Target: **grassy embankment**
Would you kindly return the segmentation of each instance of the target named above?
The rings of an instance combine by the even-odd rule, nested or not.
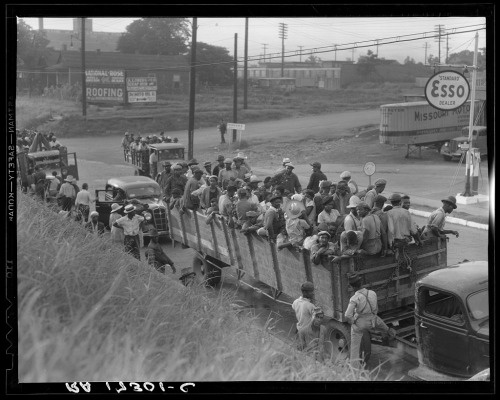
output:
[[[106,238],[98,238],[85,231],[81,225],[68,221],[28,196],[18,192],[17,213],[19,382],[126,381],[201,381],[372,380],[377,378],[365,372],[353,371],[346,365],[336,366],[319,364],[278,341],[252,323],[252,317],[240,314],[229,306],[233,298],[221,294],[209,300],[206,292],[200,287],[188,288],[129,256]]]
[[[50,99],[22,98],[17,99],[18,112],[17,125],[21,128],[30,127],[42,130],[51,130],[59,136],[103,135],[121,133],[125,131],[142,132],[151,132],[183,130],[188,128],[189,95],[158,95],[158,102],[155,106],[101,107],[94,105],[89,106],[86,121],[81,115],[81,104],[70,101],[63,102]],[[402,101],[402,94],[411,84],[382,83],[384,84],[366,83],[335,91],[301,88],[289,93],[281,91],[258,88],[248,88],[248,109],[243,109],[243,97],[241,88],[238,93],[238,122],[245,123],[321,114],[349,110],[370,109],[387,103]],[[197,94],[195,106],[195,128],[215,127],[222,116],[228,121],[233,120],[233,88],[221,88]],[[62,120],[49,122],[39,117],[47,114],[51,109],[55,114],[62,115]]]

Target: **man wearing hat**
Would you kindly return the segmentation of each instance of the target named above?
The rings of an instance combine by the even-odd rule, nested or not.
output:
[[[345,181],[348,185],[350,192],[353,195],[355,195],[359,192],[357,183],[353,180],[351,178],[351,173],[348,171],[343,171],[340,176],[341,180]]]
[[[96,211],[92,211],[90,214],[90,221],[85,224],[85,228],[89,231],[93,233],[93,234],[100,235],[104,234],[105,230],[105,227],[103,223],[98,220],[100,214]]]
[[[207,210],[210,206],[212,200],[215,199],[218,205],[220,197],[222,193],[221,189],[217,185],[217,178],[214,174],[208,177],[209,185],[208,187],[204,188],[201,197],[200,204],[201,208]]]
[[[384,179],[377,179],[374,183],[374,188],[366,193],[364,200],[368,205],[371,209],[373,206],[374,198],[379,194],[381,194],[385,189],[387,181]]]
[[[368,185],[366,189],[361,190],[357,192],[356,196],[361,200],[364,201],[364,199],[368,191],[372,190],[375,186],[372,184],[373,185]],[[373,209],[373,204],[372,207]]]
[[[344,222],[344,227],[345,231],[351,230],[356,231],[361,231],[361,222],[357,213],[356,206],[360,203],[360,199],[356,196],[351,196],[347,207],[351,212],[345,217]]]
[[[316,206],[316,211],[318,215],[323,211],[323,199],[329,195],[329,190],[331,183],[330,181],[326,180],[319,182],[319,192],[316,193],[313,200]]]
[[[311,322],[313,317],[313,313],[315,308],[314,301],[314,284],[308,281],[302,284],[301,287],[302,296],[293,301],[292,308],[295,312],[297,320],[296,329],[297,327],[297,332]]]
[[[133,143],[130,144],[129,148],[132,152],[140,150],[141,145],[140,142],[140,138],[139,136],[135,136],[134,139]]]
[[[457,208],[456,202],[456,198],[454,196],[450,196],[442,200],[442,206],[430,214],[427,224],[424,228],[422,233],[422,237],[424,240],[430,237],[438,237],[442,235],[449,234],[454,234],[458,238],[460,232],[452,230],[444,230],[446,214],[451,214],[452,211]]]
[[[237,224],[242,227],[248,227],[244,224],[252,218],[246,213],[251,212],[258,212],[258,205],[252,202],[248,198],[248,191],[244,188],[239,188],[237,192],[238,198],[239,199],[236,205]]]
[[[76,195],[75,204],[76,211],[82,216],[85,223],[88,222],[89,215],[90,209],[90,204],[96,200],[92,198],[92,195],[88,191],[88,184],[83,182],[82,186],[82,190]]]
[[[330,256],[335,254],[335,248],[334,243],[330,242],[331,234],[326,230],[318,232],[317,236],[318,236],[317,242],[313,244],[310,251],[310,256],[311,260],[315,265],[319,265],[325,257]]]
[[[164,189],[166,185],[167,181],[168,178],[172,175],[172,171],[171,169],[172,165],[170,161],[164,161],[162,162],[163,170],[158,175],[156,180],[162,189],[162,190],[164,194]]]
[[[212,175],[211,168],[212,170],[212,165],[210,161],[206,161],[204,164],[204,170],[205,168],[204,175],[207,177]]]
[[[349,214],[350,210],[348,207],[350,200],[353,195],[350,192],[347,183],[344,181],[340,181],[336,186],[334,194],[332,195],[334,204],[334,209],[336,209],[340,214],[342,216]]]
[[[269,199],[270,207],[265,211],[263,223],[263,227],[256,232],[261,236],[267,236],[272,241],[274,241],[281,230],[285,223],[284,215],[281,209],[282,197],[274,195]]]
[[[243,157],[242,153],[238,153],[238,155],[237,156],[233,158],[234,166],[233,164],[233,169],[235,172],[236,178],[238,178],[244,180],[246,174],[250,173],[251,172],[249,168],[248,167],[244,165],[245,158]]]
[[[165,273],[165,267],[168,266],[172,269],[172,273],[176,274],[176,269],[174,265],[174,261],[164,252],[159,242],[159,235],[157,230],[154,228],[149,231],[150,235],[150,241],[147,248],[146,253],[147,260],[149,265],[151,265],[161,273]]]
[[[124,242],[124,231],[114,226],[114,223],[119,219],[124,216],[123,210],[123,206],[122,206],[117,203],[112,203],[111,208],[109,219],[109,223],[108,226],[111,227],[111,238],[113,242],[123,244]]]
[[[227,187],[232,177],[233,181],[237,177],[235,169],[234,171],[231,166],[233,161],[229,158],[225,158],[224,163],[225,168],[220,170],[218,177],[218,184],[224,191]]]
[[[322,181],[326,181],[327,179],[326,175],[321,171],[321,163],[320,163],[316,161],[311,164],[313,173],[311,174],[309,182],[307,186],[307,189],[313,190],[316,194],[319,190],[319,183]]]
[[[286,164],[290,163],[291,161],[291,159],[287,157],[285,157],[282,162],[282,166],[281,166],[274,172],[273,176],[275,176],[280,173],[285,171],[286,169]]]
[[[328,194],[323,200],[323,210],[318,216],[317,220],[318,224],[325,223],[330,229],[337,226],[336,220],[340,217],[340,213],[332,207],[334,206],[333,197]]]
[[[219,172],[224,169],[224,162],[225,158],[223,155],[219,155],[216,160],[217,162],[217,164],[213,169],[212,175],[219,177]]]
[[[73,175],[68,175],[61,186],[58,196],[61,200],[62,211],[71,211],[73,201],[76,197],[76,193],[75,189],[72,184],[73,179]]]
[[[193,175],[187,182],[184,189],[184,193],[182,202],[184,207],[191,210],[196,210],[199,206],[199,197],[191,194],[200,188],[205,183],[202,179],[203,174],[203,170],[198,167],[197,165],[193,165],[191,168]]]
[[[351,325],[350,362],[353,367],[359,368],[361,360],[365,359],[366,355],[360,354],[361,342],[364,334],[369,332],[371,328],[381,331],[384,336],[393,338],[396,335],[394,329],[388,327],[378,315],[378,300],[375,292],[362,287],[362,277],[355,273],[348,276],[349,284],[355,292],[353,296],[349,299],[349,304],[345,312],[345,316]]]
[[[378,216],[384,229],[386,232],[387,235],[388,233],[388,217],[387,213],[383,211],[384,205],[386,203],[387,199],[385,196],[381,195],[377,195],[374,200],[374,204],[371,210],[370,209],[370,214],[373,214]]]
[[[357,213],[361,222],[361,229],[363,233],[363,238],[361,248],[369,255],[375,255],[380,253],[380,257],[385,257],[387,248],[387,233],[378,216],[374,214],[370,214],[370,207],[364,202],[359,202],[356,207]]]
[[[387,212],[388,218],[388,247],[410,244],[412,236],[418,245],[422,245],[416,226],[413,222],[409,211],[401,207],[401,195],[397,193],[393,193],[389,198],[393,208]]]
[[[274,176],[272,180],[274,186],[278,186],[278,185],[282,186],[291,193],[293,194],[297,193],[301,193],[302,189],[297,174],[293,173],[294,165],[291,163],[287,163],[284,171]]]
[[[198,169],[199,164],[196,159],[193,158],[187,162],[188,168],[187,172],[185,173],[189,180],[189,178],[193,177],[193,167],[197,167]]]
[[[286,222],[286,230],[288,235],[289,243],[295,248],[299,250],[303,244],[306,234],[306,230],[312,226],[307,219],[305,207],[302,201],[294,200],[290,200],[286,205],[284,210],[287,217]]]
[[[125,252],[130,253],[134,257],[140,261],[139,233],[142,229],[142,226],[146,218],[135,214],[136,208],[133,204],[128,204],[124,209],[125,216],[119,219],[114,222],[113,226],[124,231],[124,242]]]
[[[298,350],[305,351],[313,356],[316,361],[323,362],[324,360],[324,344],[327,330],[326,326],[322,324],[324,317],[324,311],[319,307],[315,307],[313,311],[311,321],[298,331]]]
[[[58,141],[56,136],[53,136],[50,143],[51,149],[59,149],[61,147],[61,143]]]
[[[228,221],[232,221],[234,207],[235,207],[233,200],[238,187],[233,183],[229,183],[226,189],[226,193],[221,195],[219,199],[219,203],[218,206],[220,215],[226,218]]]
[[[169,201],[172,195],[172,191],[175,189],[180,189],[183,194],[185,189],[188,179],[182,172],[183,167],[179,164],[172,165],[172,176],[167,177],[165,185],[163,189],[164,195],[167,202]]]
[[[129,143],[129,133],[127,132],[125,132],[124,136],[122,139],[121,145],[123,149],[124,153],[124,157],[125,161],[128,161]]]
[[[138,148],[138,150],[143,151],[147,151],[149,148],[146,138],[141,138],[140,140],[140,144]]]

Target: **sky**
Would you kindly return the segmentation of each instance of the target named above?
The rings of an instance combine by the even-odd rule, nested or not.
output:
[[[437,57],[439,53],[439,45],[438,38],[430,37],[436,33],[440,24],[442,29],[441,60],[444,64],[447,45],[449,54],[460,52],[464,50],[474,51],[476,30],[479,35],[478,49],[486,47],[485,17],[445,17],[435,18],[413,17],[406,18],[394,17],[353,18],[349,17],[337,18],[328,18],[291,17],[287,18],[248,18],[248,53],[251,65],[253,59],[273,56],[272,61],[281,62],[282,40],[280,36],[280,24],[285,24],[285,33],[284,47],[287,61],[304,61],[312,54],[324,60],[357,60],[370,50],[380,58],[394,59],[402,63],[408,57],[423,63],[431,54]],[[237,53],[239,59],[244,56],[245,33],[245,18],[198,18],[197,22],[198,26],[197,41],[226,48],[234,56],[234,46],[235,32],[238,36]],[[127,27],[135,18],[93,18],[93,30],[107,32],[125,32]],[[72,29],[72,18],[44,18],[44,29]],[[24,18],[24,21],[34,29],[38,29],[38,18]]]

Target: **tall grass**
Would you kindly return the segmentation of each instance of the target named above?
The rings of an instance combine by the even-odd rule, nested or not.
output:
[[[81,225],[64,219],[31,197],[18,192],[17,214],[19,371],[19,382],[124,381],[185,381],[279,380],[371,380],[372,376],[366,372],[350,370],[347,365],[338,366],[319,364],[269,335],[265,329],[258,328],[252,317],[229,307],[235,299],[221,291],[215,298],[199,287],[187,288],[126,254],[107,238],[98,238],[85,231]]]

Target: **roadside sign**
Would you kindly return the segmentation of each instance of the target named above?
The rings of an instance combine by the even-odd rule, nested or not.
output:
[[[376,169],[376,167],[374,163],[372,162],[366,162],[363,168],[365,174],[369,176],[369,185],[371,185],[371,176],[375,173]]]
[[[228,131],[230,129],[241,130],[245,130],[245,124],[231,123],[227,123],[227,127]]]
[[[468,81],[465,76],[455,71],[449,70],[445,70],[435,74],[428,80],[424,91],[426,98],[430,105],[439,110],[447,111],[456,109],[462,106],[468,99],[470,92],[470,86]]]
[[[128,92],[128,102],[130,103],[151,102],[156,102],[156,91],[143,91],[141,92]]]

